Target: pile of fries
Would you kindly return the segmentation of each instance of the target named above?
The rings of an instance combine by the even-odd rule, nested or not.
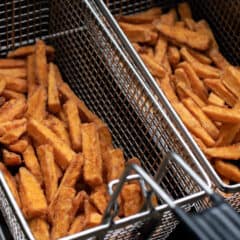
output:
[[[39,39],[35,45],[21,47],[9,53],[6,59],[0,59],[0,142],[2,146],[2,162],[0,162],[0,168],[17,203],[21,209],[28,223],[33,234],[37,240],[57,239],[95,226],[101,223],[102,217],[109,200],[107,185],[111,180],[119,178],[125,168],[125,161],[123,151],[113,147],[111,134],[106,124],[87,108],[85,104],[80,100],[63,80],[59,69],[53,62],[55,49]],[[141,208],[143,201],[140,186],[137,182],[130,182],[124,186],[119,199],[120,210],[118,217],[124,217],[138,212]],[[139,159],[133,158],[126,161],[140,165]]]
[[[205,20],[195,21],[192,17],[191,9],[187,3],[179,3],[176,9],[172,9],[163,14],[161,9],[156,7],[133,15],[117,17],[117,20],[120,26],[125,33],[136,50],[175,110],[196,141],[199,146],[222,178],[227,183],[240,182],[240,170],[237,164],[240,157],[240,72],[239,68],[231,65],[223,56],[220,52],[218,45],[208,24]]]

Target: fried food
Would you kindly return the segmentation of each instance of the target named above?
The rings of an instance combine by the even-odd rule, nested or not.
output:
[[[27,74],[26,68],[24,67],[20,68],[3,68],[1,69],[0,67],[0,75],[5,76],[10,76],[14,78],[24,78],[22,79],[26,78]]]
[[[206,65],[210,65],[212,62],[212,60],[204,54],[199,52],[192,49],[188,49],[188,52],[199,62]],[[211,49],[210,51],[212,51]]]
[[[35,218],[29,221],[29,226],[33,235],[34,236],[36,240],[50,240],[49,228],[49,224],[43,219],[39,218]]]
[[[180,54],[178,49],[176,48],[178,47],[173,46],[169,46],[168,49],[167,53],[168,55],[168,59],[171,65],[174,66],[178,64],[180,60]]]
[[[24,139],[21,139],[12,144],[8,145],[8,149],[12,151],[17,153],[21,153],[22,154],[26,149],[28,145],[28,141]]]
[[[0,68],[10,68],[25,67],[26,65],[26,61],[21,59],[0,59]]]
[[[183,20],[187,18],[191,18],[190,19],[192,18],[192,14],[189,4],[186,2],[182,2],[184,3],[179,3],[178,6],[178,12],[180,16],[181,20]]]
[[[214,63],[218,68],[223,70],[228,67],[230,66],[230,64],[219,51],[217,48],[212,48],[208,51],[208,55]]]
[[[90,201],[96,208],[101,214],[104,214],[106,208],[108,203],[107,198],[104,192],[100,191],[96,191],[90,195]]]
[[[26,93],[27,91],[27,81],[25,79],[13,77],[14,76],[1,75],[0,73],[0,75],[1,83],[2,81],[6,83],[4,88],[18,92],[22,93]],[[4,90],[3,88],[2,92]]]
[[[154,61],[155,59],[156,63],[161,64],[163,61],[163,59],[165,55],[167,50],[167,46],[168,44],[166,38],[162,36],[159,36],[159,37],[155,46]]]
[[[27,56],[27,83],[28,97],[31,96],[37,87],[36,80],[35,63],[35,55],[33,54],[29,54],[31,55]]]
[[[225,103],[225,101],[217,95],[212,92],[209,94],[208,101],[208,103],[211,105],[215,105],[217,106],[224,107]]]
[[[183,86],[184,84],[184,88],[189,88],[190,90],[191,86],[191,83],[188,77],[188,76],[183,68],[177,68],[174,73],[175,78],[176,82],[175,85],[177,86],[179,84]]]
[[[15,99],[19,99],[26,100],[26,98],[24,94],[20,93],[19,93],[15,91],[4,89],[2,93],[2,97],[3,97],[7,100]]]
[[[71,228],[70,226],[69,234],[73,234],[81,231],[84,230],[84,229],[86,225],[86,219],[84,214],[81,214],[77,216],[72,223]]]
[[[20,155],[9,151],[5,149],[4,148],[2,152],[3,162],[4,162],[6,166],[17,166],[21,165],[22,161],[21,157]]]

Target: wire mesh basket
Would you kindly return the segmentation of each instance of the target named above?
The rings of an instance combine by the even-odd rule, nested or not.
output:
[[[183,1],[149,0],[138,1],[130,0],[123,0],[113,1],[105,1],[105,6],[99,2],[99,5],[107,20],[106,24],[112,33],[125,55],[134,66],[139,75],[143,77],[155,94],[154,95],[160,107],[164,108],[167,114],[176,128],[177,128],[196,157],[203,166],[216,186],[224,192],[230,192],[235,193],[225,198],[240,212],[239,199],[239,194],[240,184],[228,185],[223,182],[193,139],[191,135],[173,109],[150,73],[142,62],[135,50],[131,46],[128,40],[119,27],[112,15],[117,16],[130,14],[148,9],[155,6],[160,6],[164,10],[168,10],[169,8],[176,7],[176,4]],[[239,31],[239,17],[238,17],[240,6],[239,1],[217,1],[213,0],[201,1],[190,0],[189,3],[191,7],[194,20],[206,19],[210,25],[219,44],[221,51],[228,60],[234,65],[239,64],[240,60],[239,51],[240,43],[238,35]]]
[[[107,123],[112,133],[115,146],[124,149],[126,159],[133,156],[138,157],[147,173],[154,177],[162,162],[165,154],[170,151],[176,152],[190,164],[210,186],[210,181],[184,141],[173,125],[163,109],[158,104],[141,77],[122,52],[114,38],[106,27],[105,18],[94,2],[82,0],[77,1],[55,0],[49,1],[21,0],[9,1],[0,2],[0,26],[1,30],[0,49],[0,56],[4,58],[8,51],[24,45],[34,43],[36,38],[44,39],[48,43],[54,46],[56,50],[56,60],[64,79],[89,108]],[[165,174],[160,185],[173,199],[182,204],[189,210],[195,201],[197,211],[205,208],[209,205],[207,199],[201,198],[204,194],[200,187],[192,179],[173,163],[169,163]],[[31,234],[23,217],[2,177],[0,177],[0,206],[4,216],[15,239],[28,239]],[[132,239],[140,234],[138,228],[144,223],[143,219],[137,220],[131,217],[111,226],[104,239]],[[161,222],[157,228],[153,239],[165,239],[175,227],[178,222],[166,205],[161,205],[159,211]],[[87,238],[83,233],[81,239]]]

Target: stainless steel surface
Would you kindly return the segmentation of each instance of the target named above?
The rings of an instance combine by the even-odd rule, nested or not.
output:
[[[4,31],[2,35],[0,56],[4,57],[8,51],[22,45],[33,42],[40,37],[56,48],[56,59],[64,78],[79,97],[85,102],[87,106],[107,123],[112,133],[115,146],[124,149],[126,159],[135,156],[140,159],[143,167],[150,175],[154,177],[163,160],[166,153],[173,150],[188,162],[210,186],[210,181],[185,142],[168,117],[163,107],[159,105],[156,99],[146,83],[143,77],[135,68],[125,55],[112,33],[106,20],[95,1],[80,0],[76,1],[64,0],[39,1],[31,0],[17,0],[10,2],[6,0],[0,3],[0,26],[4,26]],[[203,193],[200,188],[191,177],[175,164],[169,162],[166,167],[165,174],[161,181],[161,187],[179,204],[183,204],[186,209],[190,209],[193,201],[198,206],[197,210],[205,209],[208,205],[207,199],[202,199]],[[24,221],[16,213],[18,208],[8,192],[1,190],[0,195],[1,209],[8,222],[15,239],[23,239],[26,234],[29,230]],[[131,239],[139,234],[138,229],[150,214],[146,212],[117,221],[110,229],[104,239]],[[165,239],[175,227],[178,222],[166,205],[162,204],[157,209],[161,214],[161,223],[154,233],[153,239]],[[84,235],[104,231],[106,226],[102,225],[94,229],[76,235],[85,239]],[[1,187],[6,189],[6,184],[1,180]],[[70,237],[65,239],[74,239]]]
[[[236,209],[240,211],[239,205],[237,200],[240,196],[238,192],[240,189],[240,184],[228,185],[224,183],[211,165],[190,134],[168,101],[150,73],[120,28],[109,10],[115,15],[128,14],[133,13],[138,11],[142,11],[154,6],[160,6],[164,8],[174,7],[178,1],[153,1],[145,0],[139,1],[129,0],[123,0],[117,1],[111,0],[113,1],[106,1],[105,7],[100,0],[98,4],[107,19],[107,25],[124,53],[135,68],[155,94],[157,101],[161,108],[164,108],[167,114],[176,128],[183,137],[190,148],[198,160],[202,164],[216,186],[225,192],[231,192],[236,193],[229,200]],[[237,27],[240,23],[239,17],[232,21],[230,18],[223,18],[223,16],[232,15],[231,9],[236,14],[237,9],[240,9],[240,5],[239,2],[231,1],[231,8],[225,8],[226,2],[224,1],[218,1],[218,5],[215,0],[201,1],[191,0],[189,2],[192,7],[193,13],[198,19],[205,18],[208,20],[214,31],[219,39],[221,49],[228,59],[228,60],[234,64],[240,63],[239,50],[239,43],[236,47],[236,41],[235,37],[238,33]],[[224,22],[224,25],[219,25],[220,22]],[[237,26],[232,23],[239,23]],[[230,41],[233,45],[229,44]]]

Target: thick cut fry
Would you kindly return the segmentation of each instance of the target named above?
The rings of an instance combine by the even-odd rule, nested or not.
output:
[[[212,60],[204,54],[199,52],[192,49],[188,49],[189,53],[198,61],[203,64],[205,64],[210,65],[212,62]]]
[[[11,151],[18,153],[21,153],[22,154],[26,149],[28,145],[28,141],[24,139],[21,139],[16,142],[10,145],[8,145],[8,149]]]
[[[50,240],[49,231],[49,226],[47,222],[43,219],[39,218],[35,218],[29,221],[29,226],[33,235],[34,236],[36,240]]]
[[[7,100],[14,99],[19,99],[26,100],[26,99],[25,95],[11,90],[4,89],[2,93],[2,96],[6,98]]]
[[[133,183],[123,186],[123,188],[121,194],[121,198],[123,202],[123,207],[124,215],[125,217],[138,213],[141,209],[143,202],[140,185]]]
[[[240,182],[240,169],[236,166],[234,164],[223,162],[225,161],[217,160],[215,163],[214,168],[215,166],[216,171],[224,177],[231,180],[232,181],[236,182]]]
[[[236,144],[228,146],[214,147],[205,149],[205,153],[210,156],[210,157],[223,159],[228,160],[239,160],[240,158],[240,144]]]
[[[190,63],[192,67],[195,71],[198,76],[202,78],[219,78],[221,74],[221,71],[218,69],[214,67],[204,64],[203,64],[200,62],[195,58],[191,55],[187,48],[183,47],[182,47],[180,51],[182,58],[186,61]]]
[[[18,119],[11,121],[7,121],[0,123],[0,136],[4,135],[5,134],[12,130],[17,128],[27,123],[27,122],[26,118],[20,118],[22,119]]]
[[[15,51],[10,51],[7,56],[8,58],[25,57],[28,55],[30,55],[34,53],[35,51],[35,45],[29,45],[27,46],[21,47],[14,50]],[[55,50],[52,46],[46,46],[46,50],[48,55],[53,55],[55,51]]]
[[[222,79],[223,84],[236,96],[240,99],[240,71],[235,68],[236,67],[230,66],[226,68],[223,74]]]
[[[40,217],[45,217],[47,212],[47,204],[46,199],[42,190],[37,180],[26,168],[22,167],[19,170],[19,183],[24,194],[24,205],[27,217],[29,218]]]
[[[167,42],[166,38],[162,37],[164,36],[159,36],[158,40],[155,46],[155,50],[154,59],[156,62],[156,63],[161,64],[163,61],[164,56],[167,50]]]
[[[142,53],[142,47],[137,43],[132,43],[133,48],[139,53]]]
[[[225,108],[223,107],[213,106],[209,105],[202,108],[202,109],[212,120],[229,123],[239,123],[240,121],[240,112],[234,109]]]
[[[23,157],[25,165],[28,169],[35,177],[39,183],[41,185],[42,185],[43,179],[42,174],[39,163],[33,148],[31,144],[29,144],[25,151],[23,153]]]
[[[119,22],[119,24],[124,33],[127,35],[128,39],[132,42],[144,43],[155,44],[157,40],[158,36],[158,34],[154,31],[147,29],[143,26],[139,25],[131,24],[123,22]]]
[[[48,74],[47,58],[46,53],[46,47],[45,43],[41,40],[37,40],[39,41],[36,41],[35,54],[36,74],[37,82],[43,86],[47,86]]]
[[[56,204],[54,208],[54,213],[52,225],[51,234],[51,239],[57,239],[67,235],[69,228],[71,224],[71,217],[70,213],[72,208],[73,203],[73,199],[75,195],[76,191],[72,188],[67,187],[63,187],[59,193],[58,198]]]
[[[0,107],[6,102],[6,98],[2,96],[0,96]],[[0,95],[1,95],[1,94],[0,93]]]
[[[17,166],[21,165],[22,161],[22,160],[20,155],[9,151],[5,149],[4,148],[2,152],[3,156],[3,162],[4,162],[6,166]]]
[[[39,86],[35,92],[29,97],[28,101],[28,105],[27,116],[39,120],[37,121],[42,121],[46,116],[47,115],[46,108],[47,94],[46,90],[43,86]]]
[[[37,152],[41,168],[43,176],[44,183],[45,189],[46,198],[49,204],[52,200],[53,199],[58,187],[58,180],[56,171],[55,166],[55,164],[53,152],[53,148],[49,145],[42,145],[37,148]]]
[[[154,19],[159,18],[162,12],[161,8],[155,7],[156,8],[152,8],[146,11],[134,14],[133,15],[121,16],[119,20],[131,23],[139,24],[142,23],[151,23]]]
[[[42,144],[51,144],[53,147],[56,159],[55,159],[57,164],[63,169],[66,169],[69,164],[75,155],[75,152],[71,150],[69,146],[65,143],[52,131],[46,127],[41,123],[38,121],[34,119],[30,119],[28,122],[28,134],[39,143]]]
[[[105,210],[107,206],[107,199],[105,195],[102,191],[97,191],[93,193],[92,193],[90,197],[90,200],[91,202],[101,214],[104,214]]]
[[[228,105],[232,107],[236,104],[237,100],[237,98],[224,86],[220,80],[221,79],[205,79],[204,82],[205,85],[209,88],[217,95],[225,101]]]
[[[186,2],[182,2],[184,3],[179,3],[178,6],[178,12],[180,16],[181,20],[183,20],[187,18],[192,18],[192,14],[189,4]]]
[[[163,58],[163,60],[162,65],[167,72],[168,74],[172,74],[172,70],[168,57],[166,53]]]
[[[1,69],[0,67],[0,75],[6,76],[10,76],[14,78],[26,78],[27,74],[26,68],[7,68]]]
[[[74,197],[73,202],[73,206],[70,214],[73,220],[76,215],[78,211],[83,211],[84,209],[84,203],[85,199],[89,198],[88,197],[87,193],[85,191],[81,191]]]
[[[6,83],[7,85],[5,78],[4,80],[5,77],[5,75],[3,79],[2,77],[0,80],[0,94],[1,96],[3,92],[6,87]]]
[[[0,123],[13,120],[18,117],[22,115],[25,111],[27,106],[25,100],[21,99],[14,99],[7,101],[0,109]]]
[[[24,67],[26,66],[26,62],[25,60],[9,59],[0,59],[0,68],[11,68]]]
[[[191,31],[187,29],[181,27],[175,26],[169,26],[165,24],[159,23],[156,26],[157,29],[165,36],[181,44],[184,44],[194,49],[201,50],[203,51],[208,49],[210,45],[210,40],[209,36],[201,34],[201,33]]]
[[[65,112],[67,118],[70,135],[71,143],[73,149],[78,152],[82,150],[82,146],[81,127],[81,120],[79,116],[79,113],[77,105],[73,100],[68,100],[63,106],[63,108]]]
[[[54,65],[55,74],[57,85],[58,86],[59,86],[65,81],[63,81],[61,73],[57,65],[56,64],[52,64]]]
[[[215,142],[212,138],[207,132],[200,124],[198,120],[186,109],[182,103],[174,103],[173,106],[176,111],[179,115],[183,122],[190,131],[191,132],[196,136],[200,138],[207,146],[212,146],[216,143]]]
[[[186,27],[187,28],[192,31],[195,31],[196,29],[196,22],[191,18],[185,18],[184,21],[184,23]]]
[[[224,57],[219,51],[219,50],[215,48],[211,48],[208,52],[208,55],[216,66],[221,69],[223,70],[229,66],[231,65]]]
[[[180,83],[183,85],[181,86],[185,85],[185,87],[190,89],[191,87],[191,83],[188,76],[183,68],[177,68],[174,73],[176,82],[175,86],[176,85],[178,85]]]
[[[176,66],[179,63],[180,59],[180,54],[178,49],[176,48],[178,47],[173,46],[169,46],[168,49],[167,53],[169,61],[172,66]]]
[[[82,127],[82,147],[84,160],[83,175],[85,182],[91,186],[94,187],[103,183],[102,170],[102,160],[100,148],[99,135],[97,131],[96,126],[93,122],[89,124],[83,124]]]
[[[184,29],[185,25],[185,22],[183,21],[177,21],[175,24],[175,26],[179,27],[183,27]]]
[[[16,202],[21,209],[21,203],[20,198],[19,196],[16,182],[14,178],[7,169],[1,161],[0,163],[0,169],[3,174],[5,180],[8,185],[9,188]]]
[[[196,93],[202,100],[206,102],[207,100],[207,90],[203,83],[199,78],[194,70],[190,64],[186,62],[181,62],[183,63],[178,64],[178,67],[180,67],[184,69],[188,76],[191,83],[191,87],[194,93]]]
[[[73,234],[78,232],[83,231],[86,225],[86,219],[84,214],[81,214],[77,216],[74,220],[70,228],[69,233],[69,234]]]
[[[177,19],[177,14],[175,9],[172,9],[166,13],[161,15],[160,18],[156,18],[152,23],[156,26],[159,23],[165,24],[171,26],[175,25],[175,23]]]
[[[10,76],[0,75],[0,77],[1,81],[5,81],[6,83],[6,84],[5,88],[11,90],[22,93],[26,93],[27,91],[27,81],[25,79],[17,78]]]
[[[161,78],[165,76],[166,72],[164,68],[158,63],[153,59],[147,55],[145,54],[140,54],[141,57],[143,61],[149,70],[151,74],[155,77]]]
[[[102,220],[102,215],[100,215],[97,211],[92,205],[89,200],[90,199],[85,199],[84,204],[84,210],[86,221],[86,227],[88,228],[96,226],[100,224]]]
[[[48,108],[50,112],[55,113],[59,112],[61,108],[58,91],[57,86],[56,71],[54,66],[53,63],[50,63],[49,65],[48,82]]]
[[[66,124],[62,121],[60,120],[56,117],[52,115],[49,115],[47,119],[44,122],[45,125],[49,128],[62,140],[69,146],[70,146],[70,138],[65,126]]]
[[[183,103],[188,109],[198,120],[202,126],[209,134],[213,139],[217,139],[218,135],[219,135],[219,131],[212,121],[204,113],[198,105],[190,98],[185,98],[187,99],[182,100]]]
[[[205,150],[207,147],[206,146],[201,139],[193,135],[193,137],[197,144],[204,153],[205,151]]]
[[[35,64],[35,56],[36,55],[32,54],[27,57],[27,83],[28,93],[28,97],[31,96],[37,87],[36,83],[36,79]]]
[[[209,95],[208,99],[208,103],[211,105],[215,105],[217,106],[224,107],[225,103],[225,101],[217,95],[215,93],[211,92]]]

